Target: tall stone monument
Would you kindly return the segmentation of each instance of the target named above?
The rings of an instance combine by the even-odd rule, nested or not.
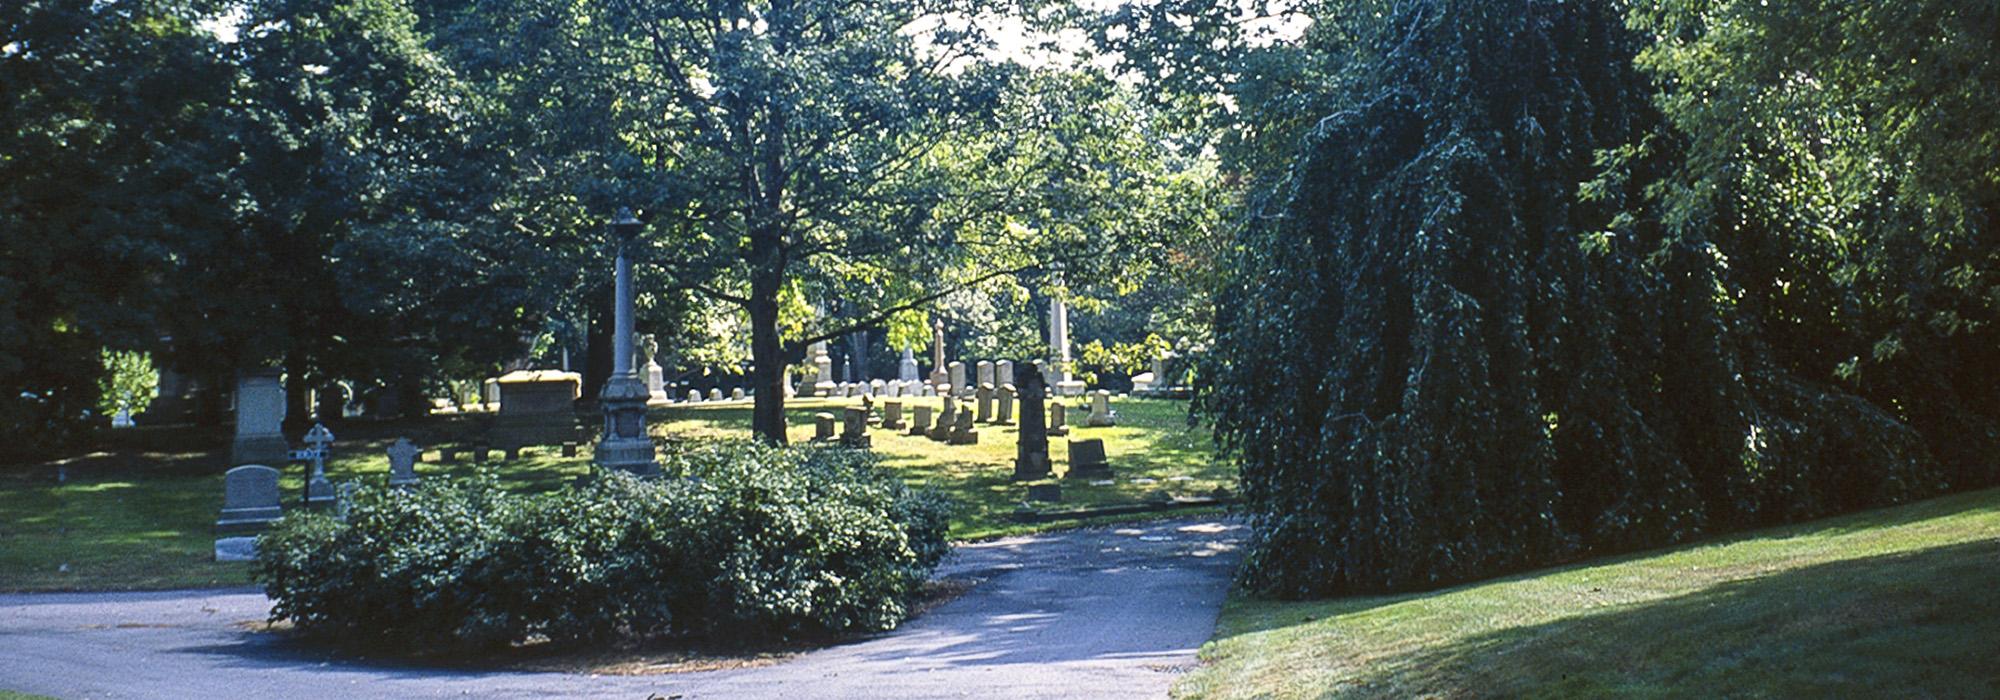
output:
[[[933,386],[946,383],[948,379],[945,356],[945,341],[942,320],[935,320],[933,324],[933,369],[929,376],[928,385]]]
[[[670,404],[672,399],[665,390],[663,378],[663,369],[657,362],[658,342],[653,334],[640,334],[635,345],[640,353],[636,363],[644,377],[649,396],[648,406],[660,406]]]
[[[278,369],[260,369],[242,372],[238,378],[236,397],[236,432],[232,447],[231,464],[282,464],[287,461],[290,446],[282,431],[282,423],[286,415],[285,394]]]
[[[821,341],[810,344],[810,351],[816,372],[816,378],[813,388],[813,396],[820,397],[829,397],[837,395],[838,385],[834,380],[832,368],[832,361],[828,353],[826,341]]]
[[[1051,470],[1048,439],[1042,415],[1046,390],[1043,377],[1037,366],[1031,363],[1022,367],[1019,373],[1020,424],[1018,434],[1017,457],[1014,463],[1013,480],[1034,480],[1049,477]]]
[[[1083,382],[1073,379],[1070,374],[1071,360],[1068,332],[1068,320],[1066,304],[1060,295],[1050,295],[1050,338],[1055,392],[1062,396],[1072,396],[1081,395],[1085,388]]]

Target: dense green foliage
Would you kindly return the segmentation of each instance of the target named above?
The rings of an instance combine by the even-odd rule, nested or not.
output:
[[[1256,589],[1286,595],[1429,587],[1592,553],[1661,545],[1706,532],[1812,517],[1991,481],[1965,458],[1940,469],[1932,445],[1989,433],[1967,406],[1924,406],[1940,375],[1884,370],[1912,381],[1856,386],[1855,363],[1812,358],[1867,339],[1824,327],[1849,325],[1871,306],[1904,325],[1936,325],[1931,310],[1855,286],[1855,262],[1904,284],[1897,244],[1854,236],[1825,243],[1800,186],[1840,179],[1797,167],[1823,148],[1806,142],[1790,162],[1757,149],[1706,143],[1750,131],[1734,111],[1702,124],[1714,82],[1693,66],[1728,60],[1707,49],[1651,48],[1649,67],[1691,71],[1698,95],[1683,99],[1670,81],[1656,109],[1655,87],[1633,62],[1650,45],[1610,3],[1440,2],[1330,3],[1311,36],[1320,43],[1328,115],[1314,127],[1285,187],[1240,235],[1218,318],[1209,406],[1223,444],[1238,458],[1258,540],[1244,573]],[[1635,18],[1673,24],[1672,42],[1700,38],[1699,12],[1639,7]],[[1872,35],[1879,27],[1842,27],[1840,13],[1784,15],[1838,36]],[[1769,69],[1746,67],[1736,76],[1748,101]],[[1949,184],[1981,170],[1944,162],[1936,180]],[[1858,220],[1880,215],[1883,193],[1841,216]],[[1729,55],[1790,50],[1745,42]],[[1761,189],[1694,180],[1739,177]],[[1764,234],[1742,223],[1761,210]]]
[[[434,482],[417,489],[364,489],[353,499],[344,520],[321,514],[293,514],[261,539],[255,576],[275,602],[272,614],[315,636],[426,649],[477,649],[542,637],[558,641],[639,638],[668,634],[747,641],[892,628],[909,614],[912,596],[947,550],[944,503],[877,471],[867,452],[816,448],[780,449],[730,441],[671,451],[661,459],[667,478],[647,481],[607,472],[582,485],[540,495],[509,493],[490,480]]]

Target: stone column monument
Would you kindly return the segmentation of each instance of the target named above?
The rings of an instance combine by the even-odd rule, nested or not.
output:
[[[1056,393],[1065,396],[1074,396],[1082,394],[1085,388],[1083,383],[1072,378],[1070,374],[1070,365],[1071,361],[1068,332],[1067,307],[1061,297],[1052,295],[1050,299],[1050,322],[1051,362]]]
[[[935,320],[933,326],[933,369],[929,376],[929,385],[934,386],[945,383],[949,380],[945,357],[945,341],[942,320]]]
[[[245,371],[239,374],[236,395],[236,432],[232,447],[231,465],[257,464],[284,464],[288,461],[289,443],[282,433],[281,425],[286,415],[285,396],[278,369],[271,368]]]
[[[819,341],[810,345],[810,353],[817,373],[812,395],[818,397],[835,396],[839,385],[834,381],[832,369],[832,361],[828,353],[826,341]]]
[[[1043,377],[1036,363],[1028,363],[1019,368],[1016,378],[1019,382],[1020,418],[1017,452],[1012,479],[1017,481],[1042,479],[1050,476],[1051,468],[1046,428],[1043,418],[1043,404],[1046,393]]]

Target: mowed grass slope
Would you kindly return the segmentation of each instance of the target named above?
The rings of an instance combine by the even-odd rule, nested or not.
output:
[[[248,585],[248,564],[213,562],[213,525],[221,505],[229,439],[226,429],[153,428],[115,432],[102,450],[50,463],[0,467],[0,591],[141,589]],[[1065,506],[1134,502],[1157,494],[1193,495],[1233,484],[1233,471],[1215,462],[1206,428],[1188,426],[1185,401],[1117,400],[1120,426],[1089,429],[1075,424],[1072,437],[1101,437],[1119,478],[1112,484],[1064,482]],[[1069,525],[1065,523],[1023,525],[1007,518],[1023,499],[1025,485],[1008,481],[1018,433],[1012,426],[981,425],[979,445],[957,446],[875,430],[873,443],[885,466],[915,485],[937,489],[960,504],[951,523],[953,538],[970,539]],[[577,458],[562,458],[555,448],[533,448],[521,459],[476,466],[468,461],[440,465],[437,447],[484,433],[478,415],[338,427],[330,478],[380,483],[387,477],[386,449],[396,436],[408,436],[428,449],[418,473],[428,478],[452,477],[490,468],[508,487],[529,492],[557,488],[591,471],[588,443]],[[748,402],[663,408],[652,412],[653,434],[662,439],[748,438],[750,418]],[[790,439],[797,444],[812,437],[813,414],[859,403],[859,399],[795,399],[786,405]],[[283,464],[281,486],[287,508],[296,505],[306,468]],[[1067,464],[1066,441],[1054,437],[1050,448],[1059,473]],[[1071,410],[1071,423],[1080,424],[1087,412]],[[938,406],[936,399],[906,399]]]
[[[1236,597],[1225,608],[1215,640],[1203,648],[1204,667],[1179,681],[1174,695],[1185,698],[1414,697],[2000,697],[2000,490],[1988,490],[1670,549],[1564,567],[1427,593],[1284,603]]]

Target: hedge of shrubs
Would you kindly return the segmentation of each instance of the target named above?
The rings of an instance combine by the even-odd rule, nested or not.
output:
[[[345,519],[295,512],[261,538],[254,576],[273,600],[272,620],[289,619],[303,634],[423,650],[476,650],[544,637],[558,641],[596,641],[686,634],[748,643],[810,634],[889,629],[907,617],[912,597],[946,552],[946,503],[933,493],[914,491],[876,469],[867,452],[824,448],[771,448],[741,441],[671,449],[662,461],[668,477],[646,481],[611,472],[554,493],[523,494],[506,491],[492,478],[431,482],[413,489],[362,488],[348,505]]]

